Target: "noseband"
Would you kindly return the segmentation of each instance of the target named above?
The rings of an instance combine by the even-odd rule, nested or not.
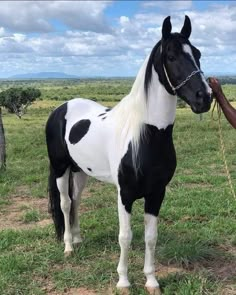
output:
[[[188,75],[186,79],[181,82],[180,84],[175,87],[174,87],[170,81],[169,77],[164,64],[163,63],[163,67],[166,77],[166,78],[171,88],[174,93],[175,94],[176,94],[176,90],[180,89],[183,86],[195,75],[198,73],[204,73],[199,69],[194,71],[189,75]]]

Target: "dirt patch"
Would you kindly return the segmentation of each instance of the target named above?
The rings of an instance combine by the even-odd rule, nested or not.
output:
[[[16,196],[29,196],[30,190],[29,186],[27,185],[20,185],[22,186],[17,186],[16,190],[15,192]]]
[[[157,278],[165,278],[169,276],[171,274],[177,274],[182,273],[187,271],[182,268],[177,266],[170,266],[158,265],[157,267],[156,274]]]
[[[36,280],[41,282],[41,284],[45,287],[42,287],[42,291],[43,291],[47,294],[51,294],[49,295],[55,294],[53,295],[57,294],[55,290],[56,288],[54,284],[48,279],[50,278],[37,278]]]
[[[36,198],[25,196],[15,196],[10,198],[11,204],[5,207],[7,209],[0,211],[0,230],[7,229],[29,229],[35,227],[42,227],[47,225],[51,223],[51,218],[48,213],[48,200],[45,198]],[[41,221],[26,223],[22,222],[22,217],[28,210],[37,210],[42,217]]]
[[[73,295],[92,295],[96,294],[95,291],[86,289],[87,288],[73,288],[65,292],[64,294]]]
[[[220,251],[224,250],[224,252],[228,255],[224,256],[219,255],[219,257],[216,257],[212,260],[204,260],[200,262],[200,261],[193,264],[191,264],[187,267],[186,268],[187,271],[197,271],[205,269],[206,270],[210,273],[218,280],[224,283],[225,284],[230,284],[235,282],[236,276],[236,247],[231,246],[227,245],[222,245],[218,247]],[[233,290],[235,293],[221,293],[224,294],[234,294],[236,295],[236,286],[235,285]]]
[[[91,197],[91,195],[90,188],[87,186],[86,186],[83,191],[82,194],[81,198],[84,199]]]
[[[183,186],[187,188],[196,189],[200,188],[201,190],[201,188],[206,189],[208,188],[211,189],[214,187],[213,185],[208,183],[203,183],[202,181],[202,183],[186,182],[182,184],[184,185]]]
[[[218,279],[225,282],[230,282],[235,280],[236,276],[235,269],[236,271],[236,262],[234,258],[234,261],[230,261],[228,260],[224,261],[218,260],[220,261],[208,262],[203,265],[205,269],[206,269],[211,273]],[[195,269],[198,269],[199,267],[195,265]],[[201,269],[203,267],[201,266],[200,266]]]
[[[222,257],[217,260],[210,261],[206,261],[199,263],[200,262],[192,264],[190,267],[181,267],[174,265],[158,265],[156,271],[156,276],[159,278],[165,278],[169,276],[167,275],[174,274],[187,273],[197,271],[204,269],[208,271],[217,279],[223,282],[230,284],[230,283],[234,283],[236,278],[236,258],[235,260],[233,256],[231,260],[227,259],[223,259],[223,257]],[[236,285],[230,285],[230,287],[235,293],[228,293],[231,294],[236,294]]]
[[[232,257],[231,260],[228,256],[227,258],[221,257],[218,259],[211,261],[207,261],[202,264],[202,266],[208,270],[218,279],[225,282],[231,282],[235,281],[236,277],[236,247],[235,247],[231,245],[221,245],[218,247],[222,252],[222,250],[228,254]],[[235,293],[236,295],[236,289],[234,289]]]
[[[180,220],[183,222],[189,221],[194,222],[202,223],[203,222],[208,222],[209,220],[207,216],[200,216],[202,215],[194,216],[187,215],[183,216]]]
[[[60,295],[64,294],[69,295],[92,295],[99,294],[95,292],[95,291],[84,288],[71,288],[69,289],[64,289],[64,291],[62,292],[57,292],[54,290],[53,292],[53,290],[48,292],[47,290],[43,290],[46,291],[48,295]]]
[[[94,291],[95,290],[90,290],[86,288],[64,288],[64,290],[62,291],[57,291],[55,286],[53,282],[51,281],[49,277],[35,277],[35,280],[40,283],[43,287],[42,286],[42,291],[49,295],[64,295],[62,294],[71,295],[90,295],[99,294]]]
[[[233,263],[228,263],[224,265],[217,267],[219,268],[214,268],[213,271],[214,273],[217,277],[218,278],[224,281],[232,280],[232,279],[236,277],[235,270],[236,272],[236,262],[231,262]],[[236,292],[236,289],[235,290]]]
[[[236,295],[236,285],[226,285],[223,289],[220,295]]]
[[[236,257],[236,246],[228,245],[220,245],[219,248],[220,250],[224,250],[223,251],[228,253]]]
[[[28,185],[22,186],[17,187],[15,194],[9,197],[10,205],[6,205],[0,212],[0,230],[7,229],[28,229],[36,227],[43,227],[52,223],[51,217],[48,213],[48,197],[42,198],[35,198],[30,196],[30,191]],[[28,210],[37,210],[40,215],[40,221],[31,222],[27,223],[23,222],[22,217]],[[86,199],[92,196],[91,187],[87,186],[83,191],[82,195],[82,199]],[[82,201],[79,211],[81,213],[86,212],[92,210],[86,207]],[[99,186],[99,184],[95,183],[93,185],[93,190],[95,186]]]

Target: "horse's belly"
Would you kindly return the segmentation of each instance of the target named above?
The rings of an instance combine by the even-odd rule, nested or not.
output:
[[[103,149],[104,145],[102,143],[94,142],[92,143],[88,138],[83,140],[79,143],[74,145],[68,144],[69,153],[74,162],[87,174],[96,178],[101,181],[112,182],[112,180],[109,162],[106,154]]]

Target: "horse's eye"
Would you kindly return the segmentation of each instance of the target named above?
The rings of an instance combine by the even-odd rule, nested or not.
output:
[[[176,60],[174,56],[170,55],[169,57],[168,55],[168,59],[171,63],[172,62]]]

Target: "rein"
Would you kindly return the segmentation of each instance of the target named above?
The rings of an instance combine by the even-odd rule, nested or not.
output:
[[[170,81],[169,77],[164,64],[163,63],[163,68],[168,82],[171,88],[174,93],[175,94],[176,94],[176,90],[180,89],[183,86],[195,75],[198,73],[203,73],[200,69],[193,71],[190,75],[189,74],[185,80],[184,80],[178,85],[174,87]]]
[[[212,110],[211,117],[213,121],[218,121],[218,129],[220,141],[222,156],[226,173],[228,181],[229,186],[232,194],[235,200],[236,200],[236,196],[232,181],[231,175],[229,171],[228,164],[226,158],[225,147],[223,139],[222,129],[221,122],[221,113],[222,111],[219,104],[215,98],[215,102]],[[217,118],[214,118],[214,113],[215,107],[217,110]]]

